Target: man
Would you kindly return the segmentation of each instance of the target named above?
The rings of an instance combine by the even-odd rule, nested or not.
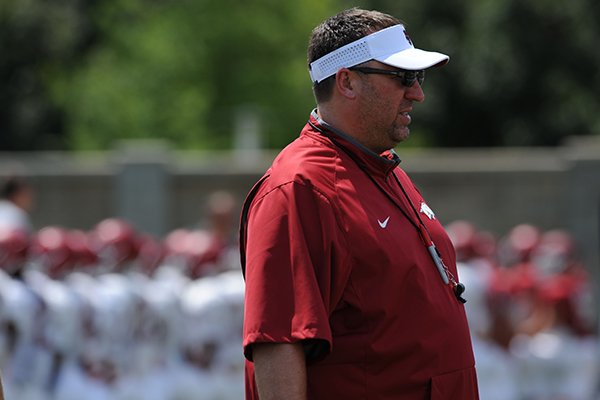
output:
[[[422,88],[424,69],[447,63],[447,55],[415,49],[401,22],[390,15],[352,8],[326,20],[314,29],[307,52],[317,105],[299,138],[283,150],[248,196],[242,214],[241,253],[246,279],[244,353],[248,360],[246,373],[247,399],[420,399],[469,400],[478,398],[472,349],[461,294],[464,288],[457,280],[454,250],[438,219],[398,164],[400,159],[391,148],[408,138],[413,104],[425,100]]]
[[[12,176],[4,179],[0,186],[0,226],[30,233],[32,230],[29,214],[33,205],[33,189],[25,180]]]

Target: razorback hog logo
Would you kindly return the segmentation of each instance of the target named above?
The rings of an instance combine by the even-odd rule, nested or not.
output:
[[[420,212],[426,215],[430,220],[434,220],[435,218],[435,214],[431,208],[424,202],[421,202]]]

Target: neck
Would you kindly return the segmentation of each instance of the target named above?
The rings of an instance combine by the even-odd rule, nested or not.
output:
[[[337,129],[352,137],[362,144],[361,136],[357,128],[360,125],[356,123],[354,115],[338,107],[332,107],[329,103],[324,105],[318,105],[317,112],[320,118]]]
[[[324,121],[343,132],[354,139],[366,148],[377,154],[379,154],[388,149],[374,148],[368,138],[368,127],[364,126],[364,122],[359,111],[354,109],[339,107],[332,107],[328,105],[318,105],[317,113]]]

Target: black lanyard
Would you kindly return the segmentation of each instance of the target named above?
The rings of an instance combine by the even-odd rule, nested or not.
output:
[[[430,234],[402,184],[394,171],[392,173],[405,198],[417,219],[418,223],[412,218],[402,205],[398,203],[394,197],[386,189],[382,187],[368,171],[364,163],[360,160],[349,150],[324,130],[314,124],[309,120],[308,122],[314,129],[330,139],[332,143],[348,155],[367,176],[380,192],[386,196],[407,219],[410,224],[414,226],[428,251],[441,277],[444,284],[451,286],[457,299],[462,303],[466,303],[466,299],[461,296],[465,289],[464,285],[456,281],[452,273],[444,263],[442,258],[433,241]],[[325,121],[319,120],[319,123],[335,133],[334,127],[329,126]]]

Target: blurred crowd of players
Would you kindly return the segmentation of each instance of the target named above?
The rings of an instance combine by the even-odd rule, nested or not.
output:
[[[599,344],[597,337],[597,309],[593,283],[586,269],[578,261],[574,242],[569,233],[562,230],[543,231],[529,224],[517,225],[498,241],[488,233],[478,231],[470,222],[456,221],[446,227],[456,249],[460,280],[466,285],[466,309],[472,336],[481,398],[487,400],[598,400]]]
[[[234,199],[228,194],[220,192],[210,196],[210,226],[175,230],[159,240],[137,231],[125,221],[113,218],[100,221],[90,232],[51,226],[34,231],[20,210],[13,209],[20,203],[15,197],[0,199],[0,217],[5,216],[4,223],[0,219],[0,371],[7,400],[235,400],[244,398],[243,357],[241,344],[244,286],[240,269],[234,229],[237,216]]]
[[[137,231],[125,221],[113,218],[100,221],[90,232],[51,226],[34,231],[26,214],[32,202],[30,186],[17,180],[3,187],[0,200],[0,371],[7,400],[104,400],[164,400],[243,399],[243,357],[241,345],[244,283],[240,272],[235,229],[238,210],[234,199],[227,193],[214,193],[209,202],[210,227],[178,229],[159,239]],[[543,231],[528,224],[519,225],[499,239],[463,220],[446,225],[456,249],[460,280],[466,285],[467,311],[473,339],[481,397],[486,400],[598,400],[598,367],[597,312],[592,283],[585,268],[578,262],[575,245],[569,234],[562,230]]]

